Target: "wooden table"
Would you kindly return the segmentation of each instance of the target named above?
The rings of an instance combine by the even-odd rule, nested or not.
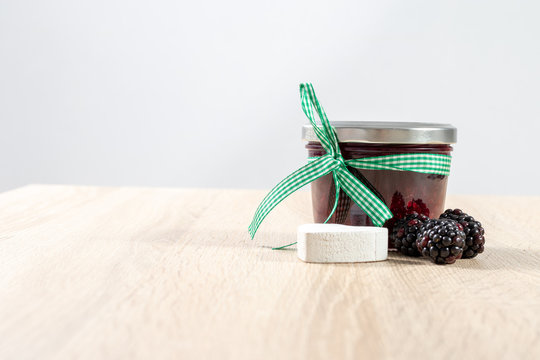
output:
[[[5,359],[193,359],[276,359],[299,358],[314,359],[433,358],[456,359],[540,359],[540,198],[451,196],[446,205],[464,208],[484,222],[487,236],[486,252],[474,260],[462,260],[451,266],[438,266],[426,260],[391,254],[387,262],[333,265],[306,264],[297,259],[295,250],[272,251],[270,247],[294,242],[296,225],[311,221],[309,192],[298,192],[285,201],[267,218],[254,241],[249,240],[246,228],[264,191],[81,187],[33,185],[0,194],[0,358]]]

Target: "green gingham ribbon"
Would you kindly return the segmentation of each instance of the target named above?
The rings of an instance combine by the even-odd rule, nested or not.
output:
[[[450,155],[421,153],[391,155],[345,160],[341,154],[337,136],[315,94],[312,83],[300,84],[300,92],[303,110],[312,125],[314,131],[325,151],[325,155],[309,159],[308,163],[285,178],[272,189],[261,202],[256,211],[248,230],[252,239],[263,220],[279,203],[292,193],[322,176],[332,173],[335,186],[335,202],[332,210],[325,223],[331,218],[336,209],[341,188],[371,219],[373,224],[380,227],[393,216],[386,204],[348,170],[347,166],[354,167],[359,169],[409,171],[432,174],[449,175],[451,159]],[[321,127],[316,122],[314,116],[314,107],[321,121]]]

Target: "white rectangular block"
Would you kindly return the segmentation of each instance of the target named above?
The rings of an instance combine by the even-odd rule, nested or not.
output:
[[[300,259],[306,262],[321,263],[341,263],[362,262],[379,261],[386,260],[388,255],[388,233],[386,228],[378,227],[356,226],[350,226],[335,224],[305,224],[298,227],[297,236],[297,254]]]

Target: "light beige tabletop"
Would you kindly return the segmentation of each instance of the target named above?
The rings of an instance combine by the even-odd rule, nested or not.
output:
[[[269,248],[295,241],[297,225],[312,221],[309,192],[297,192],[276,208],[263,224],[254,242],[248,239],[247,226],[259,201],[265,196],[263,191],[77,187],[32,185],[0,194],[0,359],[286,359],[290,358],[323,359],[426,358],[439,359],[540,359],[540,197],[450,196],[446,206],[463,208],[483,222],[487,240],[485,253],[472,260],[460,260],[455,265],[439,266],[427,260],[391,254],[387,262],[333,265],[307,264],[297,259],[295,248],[275,252]]]

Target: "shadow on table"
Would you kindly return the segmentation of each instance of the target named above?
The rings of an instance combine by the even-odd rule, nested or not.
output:
[[[465,269],[478,270],[497,270],[501,269],[514,270],[536,270],[540,269],[540,251],[534,250],[527,250],[508,247],[487,247],[484,253],[480,254],[476,257],[471,259],[460,259],[454,264],[445,266],[457,267]],[[401,265],[434,265],[429,259],[421,257],[408,257],[396,252],[390,252],[388,259],[390,262]]]
[[[300,261],[296,256],[296,245],[274,251],[273,248],[296,242],[296,234],[285,232],[260,232],[253,241],[245,231],[227,231],[217,235],[215,231],[199,231],[196,236],[189,236],[185,239],[188,244],[198,246],[250,249],[260,251],[260,260],[271,262],[296,262]],[[492,270],[505,269],[519,271],[540,269],[540,251],[536,250],[507,247],[491,247],[487,245],[485,252],[472,259],[462,259],[451,265],[445,265],[449,267],[476,270]],[[437,266],[430,259],[419,257],[408,257],[396,252],[390,251],[387,262],[378,262],[351,264],[333,264],[345,266],[357,266],[365,264],[379,264],[384,265],[390,263],[402,266],[408,265],[423,266]]]
[[[225,249],[237,249],[241,251],[249,250],[251,255],[254,252],[260,261],[271,262],[292,262],[299,261],[296,257],[296,244],[280,250],[273,250],[273,248],[282,246],[296,242],[296,234],[281,232],[269,232],[257,234],[255,239],[251,241],[247,231],[233,231],[229,230],[221,232],[211,229],[209,230],[199,230],[195,232],[188,232],[173,236],[168,236],[169,241],[165,242],[170,245],[179,244],[182,246],[192,246],[204,248]],[[153,239],[154,243],[157,240]]]

